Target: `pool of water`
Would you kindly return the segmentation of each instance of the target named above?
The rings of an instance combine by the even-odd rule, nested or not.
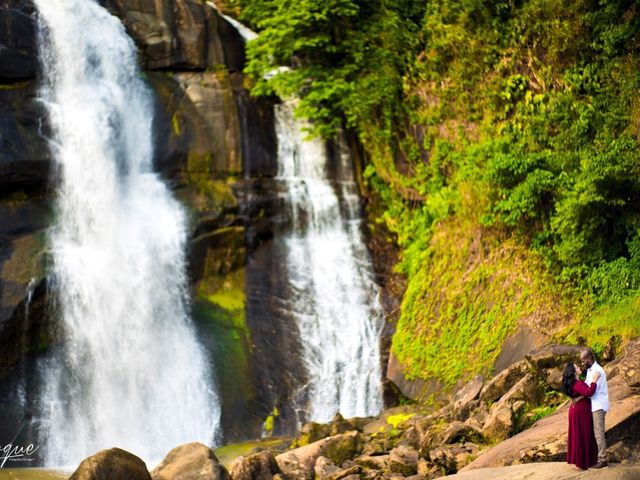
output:
[[[0,480],[55,480],[68,479],[72,472],[67,472],[42,468],[25,468],[21,469],[0,469]]]

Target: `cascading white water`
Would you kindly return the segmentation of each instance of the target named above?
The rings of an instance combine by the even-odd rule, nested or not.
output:
[[[310,377],[308,416],[312,420],[327,421],[338,411],[346,417],[378,414],[382,407],[379,332],[383,316],[378,300],[378,289],[374,282],[370,257],[362,239],[359,200],[348,151],[341,151],[339,169],[342,173],[335,188],[329,181],[327,169],[328,153],[325,144],[318,139],[306,141],[302,123],[294,119],[292,103],[288,102],[276,107],[276,130],[278,141],[279,178],[286,183],[293,228],[286,238],[289,280],[293,296],[289,303],[297,320],[304,352],[304,361]],[[341,212],[339,196],[346,206]]]
[[[211,381],[207,357],[197,340],[190,320],[185,271],[186,214],[152,168],[152,98],[138,71],[136,48],[119,21],[94,0],[36,0],[42,31],[40,42],[44,81],[40,96],[47,108],[52,129],[51,148],[60,169],[57,208],[58,222],[50,235],[54,275],[65,344],[63,354],[48,367],[44,397],[47,465],[72,465],[99,449],[119,446],[153,462],[181,443],[195,441],[212,444],[219,425],[219,403]]]

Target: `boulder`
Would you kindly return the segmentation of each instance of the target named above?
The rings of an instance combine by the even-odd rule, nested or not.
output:
[[[356,431],[354,431],[325,438],[313,443],[286,452],[276,456],[276,461],[283,476],[287,479],[313,479],[315,463],[320,456],[324,456],[330,460],[336,465],[342,465],[343,462],[353,457],[362,450],[362,440],[361,435]]]
[[[622,377],[629,387],[633,389],[640,389],[640,337],[626,345],[624,353],[619,363],[619,371]]]
[[[363,468],[358,465],[354,465],[347,468],[340,468],[334,465],[333,462],[325,457],[320,456],[316,462],[315,469],[315,480],[341,480],[347,478],[355,478],[359,479],[359,475]]]
[[[488,417],[483,428],[482,433],[485,438],[491,441],[500,441],[509,437],[513,431],[514,423],[514,412],[511,405],[507,403],[500,402],[492,406]]]
[[[419,475],[423,477],[425,477],[430,474],[430,472],[433,467],[425,458],[421,458],[418,460],[417,469],[417,475]]]
[[[454,473],[456,472],[468,464],[479,450],[478,446],[472,443],[467,443],[460,445],[445,445],[432,450],[429,453],[429,457],[432,463],[444,470],[448,474]]]
[[[500,399],[500,402],[512,404],[516,401],[522,400],[531,405],[537,405],[544,399],[544,390],[538,382],[536,377],[532,373],[527,373]]]
[[[297,442],[301,446],[311,443],[313,443],[321,439],[331,436],[331,425],[322,423],[319,423],[311,421],[304,424],[301,428],[299,433]]]
[[[415,426],[411,426],[406,430],[403,433],[398,443],[401,443],[410,446],[415,449],[419,449],[422,442],[422,437]]]
[[[464,423],[469,425],[473,428],[481,430],[486,420],[489,415],[489,409],[486,403],[480,403],[480,405],[470,413],[469,417]]]
[[[111,448],[113,449],[103,450],[83,460],[71,476],[69,480],[97,480],[116,479],[139,480],[151,480],[151,477],[144,462],[136,456],[124,450],[117,448]]]
[[[416,450],[412,448],[404,446],[399,446],[391,450],[388,461],[389,463],[389,469],[391,473],[398,473],[406,476],[415,475],[417,472],[417,466],[420,456]]]
[[[601,356],[601,360],[605,362],[609,362],[613,361],[616,357],[618,347],[620,343],[620,336],[614,335],[608,340],[604,348]]]
[[[513,413],[509,405],[503,404],[496,404],[491,407],[490,413],[483,426],[483,436],[488,439],[493,440],[502,440],[508,437],[511,431],[513,424]]]
[[[441,443],[445,444],[462,443],[469,441],[477,441],[481,440],[482,436],[481,428],[480,428],[472,422],[464,423],[458,421],[454,421],[448,425],[442,433],[441,439]]]
[[[547,385],[553,389],[557,391],[562,391],[562,377],[563,373],[562,368],[556,367],[554,368],[546,369],[541,372],[542,377]]]
[[[360,474],[362,470],[361,467],[356,465],[339,471],[330,476],[328,480],[360,480]]]
[[[230,480],[229,474],[225,468],[218,460],[213,451],[206,445],[196,442],[179,446],[171,450],[162,461],[151,473],[152,480],[175,480],[179,478],[193,480]]]
[[[487,403],[495,402],[511,389],[527,372],[528,366],[527,362],[523,360],[512,365],[485,383],[480,394],[480,400]]]
[[[317,441],[324,438],[355,430],[362,430],[364,422],[369,423],[371,419],[361,419],[355,418],[353,421],[347,420],[338,412],[333,418],[331,423],[320,423],[311,421],[306,423],[301,427],[297,438],[293,446],[303,446]]]
[[[472,380],[467,383],[455,393],[453,397],[452,406],[456,416],[461,420],[465,420],[468,416],[468,414],[471,409],[469,407],[479,396],[485,381],[484,377],[481,375],[476,375]]]
[[[340,471],[340,468],[335,465],[331,460],[323,456],[317,458],[314,466],[315,478],[319,480],[326,480],[330,478],[334,474]]]
[[[330,435],[335,435],[347,432],[349,431],[358,430],[356,423],[345,419],[340,413],[336,413],[332,420],[330,424]]]
[[[640,450],[637,445],[631,442],[617,441],[607,448],[607,457],[610,462],[623,463],[631,463],[640,464]]]
[[[552,344],[533,351],[525,356],[526,360],[535,370],[540,371],[551,368],[564,368],[564,365],[569,362],[577,362],[579,358],[580,352],[586,347],[567,345],[560,345]]]
[[[363,455],[357,458],[353,461],[357,464],[365,468],[384,471],[388,470],[389,466],[389,454],[384,455],[378,455],[374,456],[370,455]]]
[[[239,457],[229,466],[229,472],[232,480],[272,480],[274,475],[279,473],[278,465],[273,455],[269,450]]]
[[[537,377],[530,373],[526,373],[523,377],[518,380],[499,400],[497,403],[493,404],[485,421],[482,432],[483,436],[487,439],[495,441],[500,441],[509,437],[518,428],[517,421],[526,405],[537,405],[544,399],[544,389],[538,384]]]

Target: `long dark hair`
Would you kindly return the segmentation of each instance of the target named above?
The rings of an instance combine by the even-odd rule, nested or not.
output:
[[[575,367],[573,363],[568,363],[565,367],[563,372],[562,383],[562,388],[563,392],[569,396],[573,396],[572,389],[573,386],[576,381],[576,371]]]

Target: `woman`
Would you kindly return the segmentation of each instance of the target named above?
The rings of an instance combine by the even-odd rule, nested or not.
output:
[[[572,363],[567,363],[563,373],[563,391],[573,399],[569,411],[568,418],[569,422],[568,427],[567,462],[580,469],[584,470],[597,463],[597,447],[594,432],[590,397],[596,392],[596,382],[600,375],[594,376],[593,382],[590,387],[584,382],[578,379],[576,366]]]

